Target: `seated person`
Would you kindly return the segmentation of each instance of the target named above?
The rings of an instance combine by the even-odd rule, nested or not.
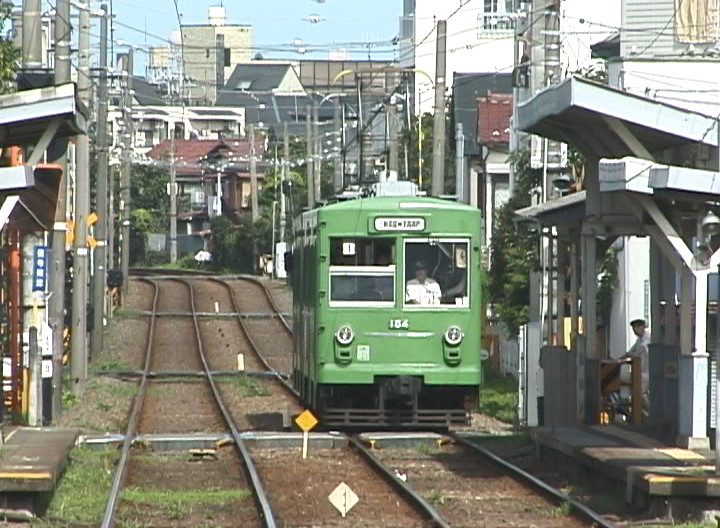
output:
[[[427,275],[428,268],[424,262],[418,261],[415,265],[415,278],[408,281],[406,287],[406,304],[432,305],[439,305],[441,298],[441,290],[438,283]]]

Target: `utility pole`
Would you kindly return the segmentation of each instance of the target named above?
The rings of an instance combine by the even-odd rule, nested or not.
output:
[[[53,332],[52,410],[52,419],[57,421],[62,411],[62,379],[64,346],[63,341],[65,298],[65,250],[67,225],[66,221],[67,177],[65,173],[67,169],[67,156],[66,152],[55,161],[63,170],[59,186],[53,229],[51,252],[52,267],[49,279],[49,290],[51,294],[49,301],[49,324]],[[69,0],[56,0],[55,28],[54,32],[55,42],[55,64],[54,79],[56,86],[70,82],[70,7]]]
[[[25,318],[28,323],[28,360],[30,371],[30,381],[28,393],[28,425],[43,425],[43,384],[41,363],[42,359],[42,352],[38,344],[38,336],[45,309],[45,292],[29,292],[26,288],[24,294],[19,298],[11,298],[11,303],[17,306],[31,304],[37,307],[29,321]],[[41,24],[41,0],[24,0],[22,18],[23,27],[22,40],[22,68],[25,73],[29,73],[39,70],[42,66],[41,43],[42,39]],[[32,257],[36,247],[43,245],[43,235],[39,233],[30,233],[19,240],[22,249],[24,265],[32,265],[27,256]],[[10,289],[15,292],[14,282]]]
[[[256,169],[257,165],[256,161],[255,142],[255,128],[253,124],[249,124],[250,148],[250,172],[251,194],[251,210],[253,223],[257,222],[259,215],[258,192],[258,188],[257,173]]]
[[[455,170],[456,180],[455,185],[456,201],[460,203],[465,203],[465,170],[464,147],[464,136],[462,123],[456,123],[456,149]]]
[[[397,176],[399,172],[399,159],[398,136],[398,128],[396,108],[395,104],[388,104],[384,106],[388,121],[388,129],[389,145],[387,169],[388,176],[393,173]]]
[[[88,281],[88,256],[86,220],[89,214],[89,139],[86,133],[76,138],[76,161],[75,200],[75,229],[73,263],[72,313],[71,338],[71,386],[73,394],[78,397],[81,393],[87,376],[87,303]],[[89,61],[90,47],[89,43],[90,21],[89,4],[83,4],[79,10],[79,46],[77,87],[80,101],[88,108],[90,100],[90,78]]]
[[[314,184],[313,180],[314,172],[314,162],[313,158],[314,150],[313,137],[312,116],[313,114],[311,105],[306,105],[306,177],[307,199],[307,204],[309,209],[313,209],[315,203],[314,198]]]
[[[122,211],[121,244],[121,267],[123,275],[123,303],[125,303],[129,289],[129,278],[130,232],[130,207],[131,161],[133,128],[132,117],[133,59],[133,47],[128,48],[126,67],[127,68],[125,102],[125,113],[124,118],[126,130],[125,134],[123,168],[121,176],[120,193]]]
[[[108,222],[108,145],[107,128],[108,96],[107,73],[107,38],[108,34],[107,7],[104,3],[101,7],[102,15],[100,21],[100,66],[98,88],[97,138],[96,142],[97,162],[97,179],[96,212],[98,217],[95,230],[96,247],[94,251],[94,266],[92,296],[94,309],[93,314],[93,323],[91,333],[91,353],[99,353],[103,347],[103,326],[105,309],[106,273],[107,257],[106,250]]]
[[[283,124],[283,151],[282,174],[280,201],[280,242],[283,243],[286,241],[286,197],[285,192],[286,182],[288,181],[289,161],[289,141],[288,124],[286,120]],[[272,251],[276,251],[274,247]]]
[[[356,136],[358,148],[357,174],[358,182],[361,186],[364,182],[365,177],[364,154],[365,140],[363,107],[362,100],[362,81],[359,72],[356,72],[357,100],[357,117]]]
[[[437,20],[437,27],[435,94],[433,141],[432,187],[432,196],[438,197],[444,193],[445,173],[445,132],[446,127],[445,118],[445,98],[446,50],[446,35],[447,25],[445,20]]]
[[[322,200],[321,183],[322,153],[323,149],[323,142],[324,136],[319,133],[319,104],[316,100],[313,105],[313,122],[314,148],[315,152],[313,166],[313,171],[314,175],[313,179],[314,185],[314,190],[313,195],[315,204],[318,204]]]
[[[333,166],[334,172],[333,186],[335,194],[340,194],[342,191],[344,186],[343,177],[343,172],[342,156],[340,153],[344,147],[342,143],[342,135],[341,110],[339,97],[334,97],[333,120],[333,124],[335,132],[333,135],[333,146],[332,151],[335,153]]]
[[[560,39],[560,0],[554,0],[547,3],[544,9],[544,66],[544,86],[560,83],[561,68]],[[560,174],[563,169],[562,164],[562,147],[559,141],[547,140],[544,147],[548,150],[545,154],[546,164],[544,187],[546,200],[557,194],[553,182]]]
[[[178,257],[177,236],[177,194],[176,171],[175,163],[176,161],[176,135],[175,124],[174,122],[170,133],[170,178],[169,187],[170,209],[169,213],[170,219],[170,262],[176,262]]]

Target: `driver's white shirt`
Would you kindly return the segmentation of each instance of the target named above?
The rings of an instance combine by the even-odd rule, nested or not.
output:
[[[412,279],[407,282],[406,289],[406,302],[414,301],[418,304],[425,305],[436,305],[440,304],[441,296],[441,290],[438,283],[434,279],[427,277],[423,283],[421,283],[416,279]]]

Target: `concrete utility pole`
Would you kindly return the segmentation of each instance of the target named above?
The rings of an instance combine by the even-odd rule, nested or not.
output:
[[[333,124],[335,132],[333,135],[333,146],[332,151],[336,154],[334,158],[334,172],[333,185],[334,191],[337,195],[342,192],[344,186],[343,177],[343,165],[342,160],[343,156],[339,154],[345,146],[342,142],[343,133],[342,135],[341,110],[339,97],[334,97],[333,120]]]
[[[446,35],[447,25],[445,20],[438,20],[437,26],[436,66],[435,87],[434,125],[433,130],[433,158],[431,195],[437,197],[444,194],[445,172],[445,134],[446,130],[445,115],[445,98],[446,50]]]
[[[43,425],[43,384],[41,363],[42,359],[42,352],[38,344],[38,333],[43,316],[45,300],[44,292],[29,292],[26,288],[23,297],[13,302],[17,304],[32,304],[38,307],[28,321],[28,314],[24,315],[28,328],[28,355],[30,371],[30,384],[28,394],[28,425]],[[22,67],[25,73],[39,70],[42,66],[41,44],[42,36],[40,25],[41,19],[41,0],[23,0]],[[41,233],[30,233],[22,238],[23,257],[25,269],[32,269],[34,248],[43,245],[43,238]]]
[[[465,170],[464,147],[464,136],[462,123],[456,123],[456,151],[455,168],[456,180],[455,185],[456,201],[460,203],[466,203],[465,194]]]
[[[28,71],[37,70],[42,68],[42,48],[41,9],[41,0],[23,0],[22,23],[22,64],[23,70]]]
[[[92,296],[93,314],[93,323],[91,333],[90,347],[91,353],[99,353],[103,347],[103,327],[105,311],[106,272],[107,259],[106,244],[108,225],[108,143],[107,130],[108,96],[107,73],[107,40],[108,32],[107,7],[104,3],[101,7],[102,13],[100,20],[100,65],[98,88],[97,135],[96,145],[97,159],[97,179],[96,212],[98,217],[95,230],[96,247],[94,251],[94,266]]]
[[[120,194],[122,211],[121,244],[121,267],[123,275],[123,303],[125,303],[129,289],[129,278],[130,232],[130,209],[131,161],[133,129],[132,116],[133,60],[133,48],[129,46],[127,56],[127,78],[125,98],[125,113],[124,117],[126,133],[124,145],[124,156],[120,187]]]
[[[90,205],[89,186],[89,137],[84,133],[76,138],[76,174],[74,195],[75,199],[75,229],[73,263],[72,313],[71,338],[71,368],[72,392],[78,397],[82,391],[84,382],[87,376],[87,303],[88,281],[88,257],[86,220],[89,214]],[[79,45],[77,86],[80,101],[88,108],[90,100],[90,71],[89,67],[90,57],[90,21],[89,4],[84,4],[79,10]]]
[[[561,74],[560,31],[560,0],[548,2],[544,9],[544,86],[560,83]],[[544,187],[545,185],[545,199],[549,199],[558,193],[552,183],[564,169],[562,165],[562,147],[559,141],[547,140],[544,147],[548,150],[545,154],[546,162]]]
[[[170,133],[170,161],[169,188],[170,208],[169,212],[170,220],[170,262],[176,262],[178,257],[177,236],[177,194],[176,171],[175,163],[176,159],[176,144],[175,139],[176,133],[174,122]]]
[[[288,180],[289,162],[289,141],[288,124],[286,120],[283,124],[283,151],[282,174],[280,201],[280,242],[286,242],[286,206],[285,187]],[[272,251],[276,251],[274,247]]]
[[[388,141],[389,145],[387,169],[388,175],[393,172],[397,175],[399,172],[399,159],[398,136],[398,127],[396,106],[392,104],[385,105],[385,110],[388,121]]]
[[[257,167],[255,147],[255,128],[253,124],[249,124],[250,148],[250,172],[251,194],[251,210],[253,223],[257,222],[259,215],[258,192]]]
[[[312,108],[311,104],[306,106],[306,177],[307,199],[307,204],[309,209],[313,208],[315,203],[314,198],[314,186],[313,179],[314,175],[313,158],[314,149],[313,144]]]
[[[322,157],[324,135],[320,135],[319,120],[319,105],[318,101],[315,101],[313,107],[313,125],[314,145],[315,155],[314,153],[313,172],[314,191],[313,194],[315,204],[318,204],[322,200],[321,183]]]
[[[49,301],[49,324],[53,332],[52,412],[52,419],[56,420],[62,412],[62,378],[64,345],[63,340],[65,301],[65,240],[67,227],[66,216],[67,155],[63,154],[55,161],[64,169],[59,186],[52,237],[51,257],[52,265],[49,281],[49,290],[51,294]],[[70,82],[70,9],[69,0],[56,0],[55,31],[55,67],[54,78],[56,86]]]

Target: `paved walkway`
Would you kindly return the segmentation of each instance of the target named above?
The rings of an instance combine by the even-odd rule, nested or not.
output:
[[[5,431],[4,443],[0,447],[0,492],[6,491],[27,492],[41,492],[53,490],[68,461],[69,453],[76,441],[78,431],[73,429],[43,428],[34,428],[20,427]]]
[[[674,497],[720,497],[720,476],[715,475],[714,452],[683,449],[669,446],[641,430],[633,430],[612,425],[597,426],[537,428],[531,432],[533,439],[541,446],[558,451],[576,460],[581,464],[615,479],[626,482],[626,499],[630,502],[636,490],[651,495]]]

